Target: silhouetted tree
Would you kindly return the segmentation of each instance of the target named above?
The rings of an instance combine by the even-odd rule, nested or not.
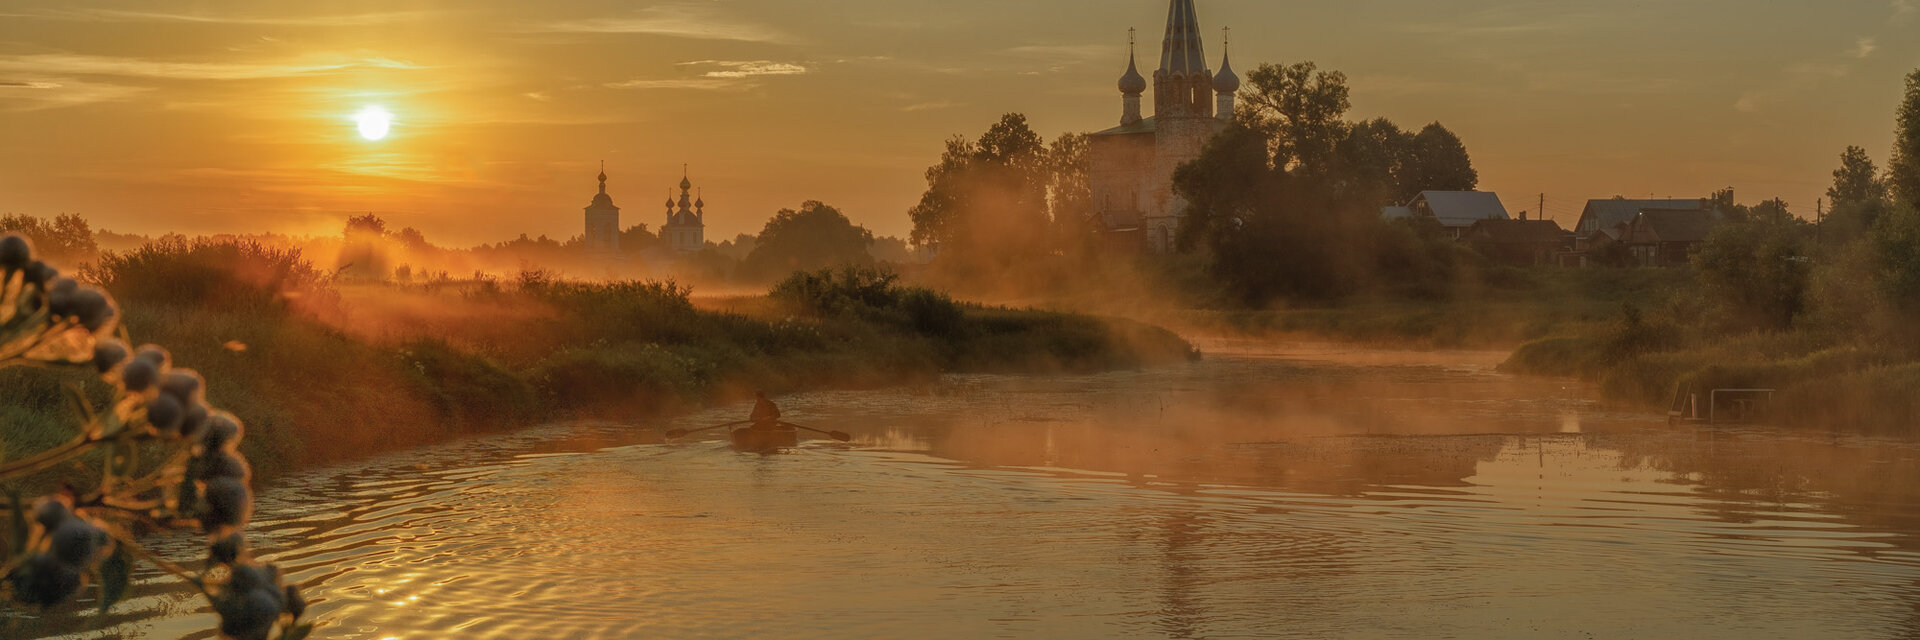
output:
[[[1271,127],[1274,135],[1273,165],[1287,170],[1304,169],[1310,173],[1326,171],[1340,140],[1346,135],[1347,126],[1342,118],[1351,105],[1345,75],[1337,71],[1319,71],[1311,61],[1291,65],[1263,64],[1248,74],[1247,86],[1241,93],[1249,108],[1242,112]]]
[[[1895,142],[1889,166],[1888,182],[1893,193],[1900,203],[1910,206],[1920,207],[1920,68],[1906,76],[1906,88],[1903,100],[1897,111]]]
[[[819,201],[806,201],[799,210],[783,209],[768,221],[758,236],[758,243],[743,263],[748,272],[760,276],[782,276],[797,271],[810,271],[848,265],[868,266],[874,262],[869,250],[874,240],[871,232],[854,224],[840,211]]]
[[[1750,208],[1745,220],[1722,223],[1711,233],[1692,261],[1710,298],[1719,305],[1729,322],[1740,327],[1782,330],[1790,328],[1794,318],[1804,310],[1811,266],[1805,242],[1810,235],[1807,223],[1791,215],[1784,201],[1774,199]]]
[[[32,242],[37,254],[45,260],[74,267],[83,262],[92,260],[100,253],[94,234],[88,222],[80,214],[59,214],[50,221],[27,215],[11,214],[0,217],[0,233],[16,233],[24,236]]]
[[[1478,178],[1465,146],[1457,136],[1439,123],[1435,122],[1428,125],[1412,138],[1410,156],[1411,167],[1402,178],[1401,200],[1409,200],[1421,191],[1433,190],[1446,191],[1471,191],[1477,186]]]
[[[926,171],[928,186],[919,203],[908,212],[915,225],[910,238],[915,245],[935,247],[942,253],[968,259],[987,258],[998,260],[1037,253],[1044,250],[1049,220],[1048,205],[1049,170],[1047,149],[1042,138],[1031,130],[1024,115],[1013,113],[1005,115],[975,142],[959,135],[949,140],[940,162]]]
[[[1054,233],[1061,242],[1083,236],[1088,230],[1085,224],[1092,212],[1092,194],[1090,180],[1091,158],[1090,145],[1086,134],[1070,133],[1056,138],[1049,148],[1047,156],[1049,216],[1054,224]]]
[[[1841,155],[1841,165],[1833,173],[1833,183],[1826,193],[1829,203],[1836,208],[1853,203],[1886,199],[1888,195],[1887,186],[1864,148],[1849,145]]]

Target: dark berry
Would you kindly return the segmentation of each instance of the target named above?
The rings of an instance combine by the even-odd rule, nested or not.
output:
[[[126,343],[116,339],[105,339],[96,342],[94,353],[94,363],[99,372],[104,374],[119,366],[129,358],[129,351]]]
[[[149,360],[136,358],[126,363],[121,372],[121,377],[124,387],[128,392],[137,393],[143,392],[150,387],[158,376],[158,367]]]
[[[194,369],[176,368],[162,375],[159,382],[159,389],[163,395],[169,395],[184,404],[202,399],[203,379]]]
[[[250,468],[247,462],[240,456],[224,449],[218,449],[207,452],[203,459],[200,478],[209,481],[218,478],[230,478],[244,481],[250,476]]]
[[[148,401],[146,417],[148,424],[161,433],[173,433],[179,428],[185,415],[185,407],[173,396],[162,394]]]
[[[207,510],[201,519],[203,525],[209,533],[223,527],[242,527],[250,517],[252,506],[250,491],[242,480],[229,477],[221,477],[206,481],[205,496]]]
[[[236,418],[229,413],[222,411],[212,414],[208,419],[203,441],[206,450],[210,451],[222,449],[235,444],[241,439],[244,433],[244,427]]]
[[[104,293],[96,289],[84,288],[72,294],[71,307],[72,314],[80,324],[91,332],[96,332],[107,325],[117,315],[117,311]]]
[[[77,568],[85,568],[91,565],[97,551],[107,543],[107,537],[104,531],[82,518],[69,518],[54,529],[51,535],[51,547],[53,554],[63,562]]]
[[[44,286],[59,276],[57,269],[41,261],[36,260],[27,265],[24,269],[24,278],[27,283]]]
[[[134,358],[141,360],[145,360],[154,365],[156,369],[163,370],[171,365],[170,354],[165,348],[152,344],[147,344],[137,348]]]
[[[73,514],[71,509],[66,501],[56,498],[43,498],[35,508],[35,520],[45,529],[50,531],[56,528]]]
[[[221,538],[210,545],[209,552],[209,557],[213,562],[224,565],[232,565],[246,548],[244,537],[241,533],[235,532]]]
[[[0,236],[0,269],[11,270],[21,269],[30,263],[32,256],[32,250],[31,243],[24,237],[12,234]]]
[[[183,418],[178,428],[178,433],[181,438],[190,441],[200,439],[210,414],[210,409],[202,402],[195,402],[188,405]]]
[[[216,603],[216,611],[220,617],[220,632],[235,640],[265,640],[284,609],[283,594],[279,588],[264,589],[235,590],[227,594],[222,603]]]
[[[51,553],[40,553],[30,557],[8,574],[7,579],[12,585],[15,599],[24,604],[46,607],[58,604],[66,600],[79,590],[82,580],[81,570],[62,561]]]

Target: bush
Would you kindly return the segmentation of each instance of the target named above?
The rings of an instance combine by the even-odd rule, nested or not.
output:
[[[132,303],[237,312],[283,311],[295,300],[305,309],[324,315],[340,313],[339,293],[333,289],[331,276],[315,268],[297,249],[270,247],[254,241],[187,240],[179,236],[170,236],[127,252],[101,254],[98,263],[81,268],[79,278],[95,283],[122,300]]]

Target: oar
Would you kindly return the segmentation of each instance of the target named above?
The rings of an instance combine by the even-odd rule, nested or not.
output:
[[[780,424],[799,429],[810,431],[827,435],[836,440],[844,442],[850,441],[851,435],[837,430],[833,431],[823,430],[819,429],[782,421]]]
[[[666,438],[677,438],[703,431],[749,423],[750,421],[738,421],[714,425],[691,430],[679,429],[673,429],[668,431],[664,434]]]

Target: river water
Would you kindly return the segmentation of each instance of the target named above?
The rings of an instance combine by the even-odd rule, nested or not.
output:
[[[1496,374],[1497,353],[1412,353],[1216,343],[1204,361],[1168,368],[1061,377],[950,376],[931,386],[883,391],[809,393],[780,399],[790,420],[853,433],[851,445],[817,439],[775,456],[733,452],[716,440],[662,444],[658,431],[737,419],[743,406],[652,425],[566,424],[395,454],[297,475],[262,493],[253,535],[264,559],[281,564],[306,588],[326,638],[1348,638],[1888,638],[1920,635],[1920,443],[1769,428],[1667,427],[1663,416],[1608,409],[1581,383]],[[185,584],[143,572],[131,598],[103,617],[64,610],[0,623],[6,637],[208,638],[215,620]],[[197,539],[153,539],[153,547],[184,560],[199,558]]]

